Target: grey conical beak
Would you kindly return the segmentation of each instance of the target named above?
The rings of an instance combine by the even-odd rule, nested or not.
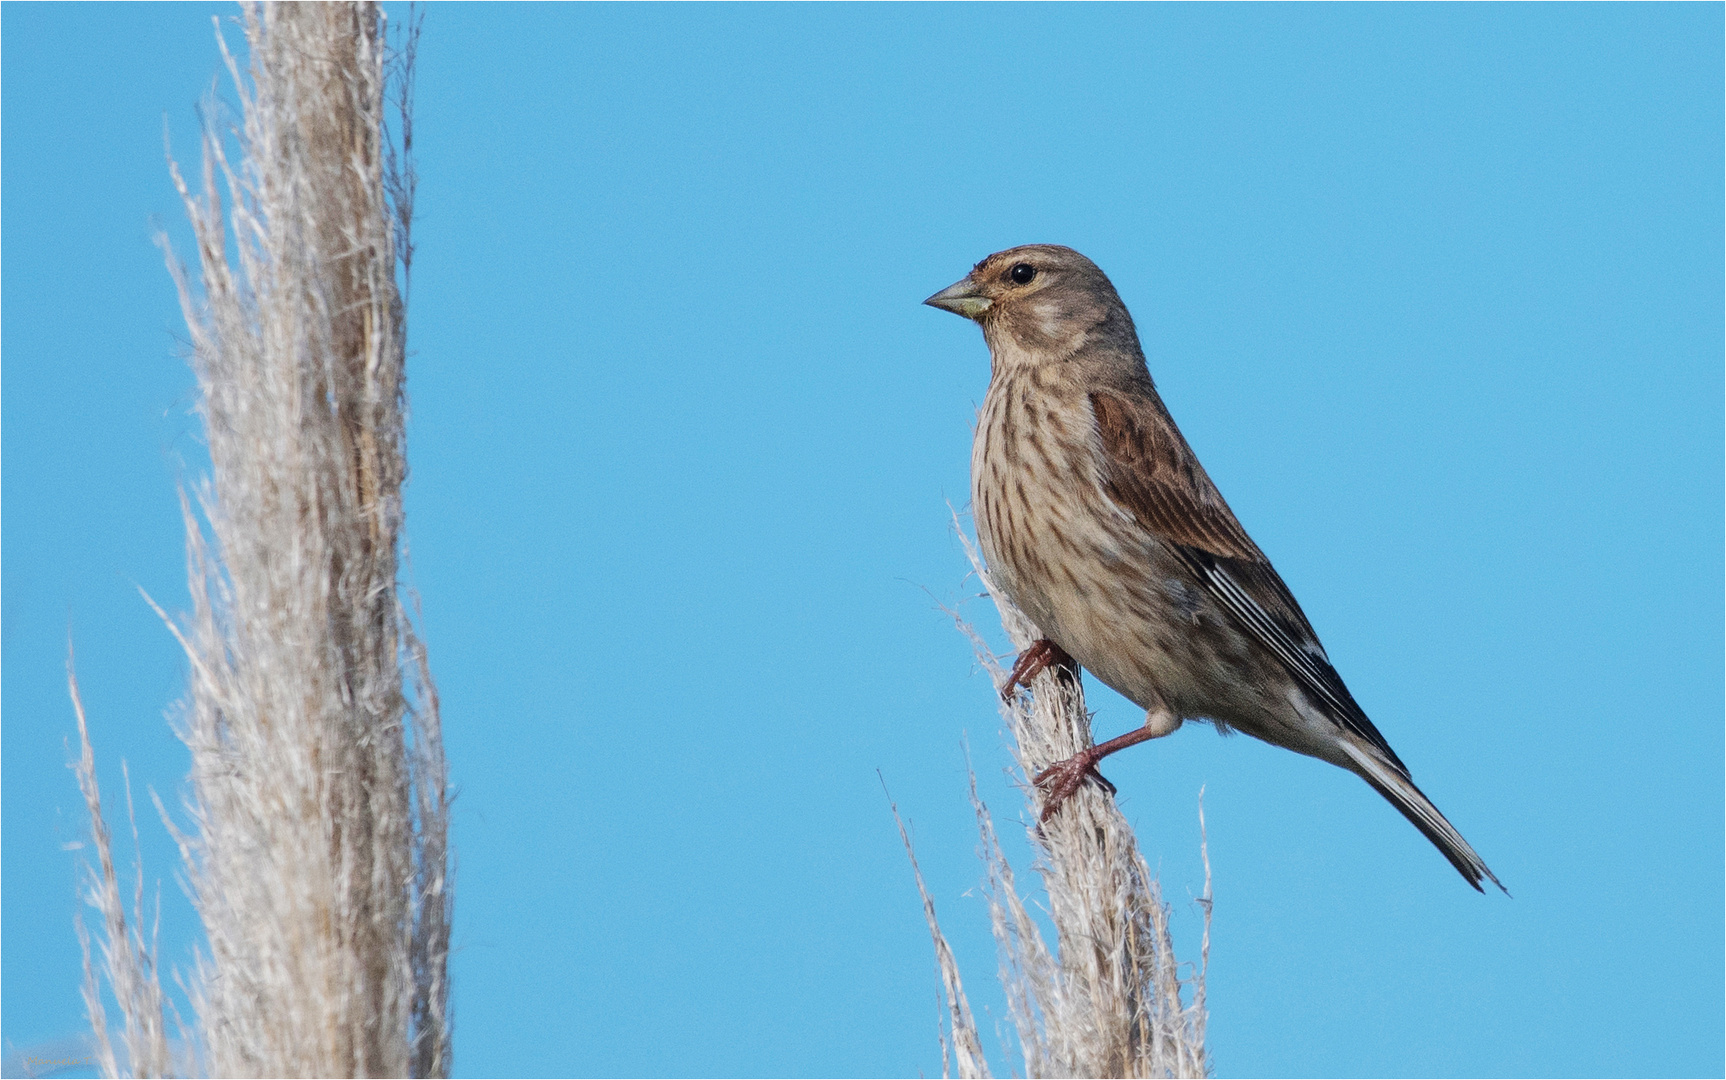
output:
[[[978,284],[968,274],[965,278],[926,299],[924,303],[973,320],[977,319],[990,308],[992,301],[980,293]]]

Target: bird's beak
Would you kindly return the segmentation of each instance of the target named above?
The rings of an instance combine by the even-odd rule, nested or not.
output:
[[[923,303],[974,320],[979,318],[992,306],[992,301],[981,293],[979,285],[968,274],[965,278],[926,299]]]

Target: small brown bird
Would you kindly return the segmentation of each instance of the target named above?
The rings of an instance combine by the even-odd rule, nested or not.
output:
[[[1033,781],[1046,788],[1045,821],[1109,753],[1174,732],[1186,719],[1204,720],[1340,766],[1362,777],[1416,826],[1478,891],[1483,877],[1504,888],[1472,848],[1412,782],[1409,772],[1350,694],[1288,588],[1237,520],[1183,437],[1154,388],[1132,319],[1108,278],[1092,261],[1066,246],[1028,245],[989,255],[957,282],[924,302],[978,322],[991,352],[991,379],[977,426],[972,457],[973,513],[986,564],[1000,586],[1045,636],[1019,658],[1005,693],[1051,664],[1078,664],[1146,710],[1145,726],[1045,769]]]

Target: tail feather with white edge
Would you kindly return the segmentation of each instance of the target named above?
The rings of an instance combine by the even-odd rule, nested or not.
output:
[[[1507,890],[1468,843],[1409,778],[1387,762],[1380,760],[1369,750],[1357,747],[1345,739],[1341,746],[1359,767],[1358,773],[1426,836],[1477,891],[1482,891],[1481,879],[1488,879],[1508,895]]]

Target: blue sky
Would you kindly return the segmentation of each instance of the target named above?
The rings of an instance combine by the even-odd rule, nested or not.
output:
[[[919,855],[986,1028],[1004,1022],[965,786],[964,740],[998,819],[1018,814],[990,687],[940,605],[960,605],[999,641],[948,520],[967,501],[970,428],[989,370],[976,328],[918,303],[992,250],[1031,241],[1074,245],[1108,271],[1133,312],[1163,395],[1213,477],[1296,593],[1359,701],[1516,898],[1476,895],[1391,807],[1339,769],[1196,726],[1111,760],[1107,769],[1172,902],[1182,950],[1196,946],[1200,787],[1216,877],[1210,1028],[1219,1075],[1718,1075],[1722,1070],[1722,9],[1717,5],[431,7],[420,57],[420,244],[412,297],[410,548],[457,782],[456,1068],[467,1075],[903,1075],[940,1070],[933,956],[877,772],[914,826]],[[3,9],[3,329],[3,1035],[9,1052],[79,1030],[75,868],[86,826],[67,762],[63,661],[70,631],[114,814],[125,760],[137,791],[145,872],[163,895],[162,954],[184,967],[197,931],[145,788],[176,804],[187,759],[162,718],[184,684],[178,650],[136,591],[185,607],[176,482],[203,469],[177,307],[152,236],[158,225],[188,246],[162,158],[163,121],[183,162],[196,155],[194,104],[217,78],[209,6],[7,6]],[[1090,683],[1101,737],[1137,724],[1131,705]]]

